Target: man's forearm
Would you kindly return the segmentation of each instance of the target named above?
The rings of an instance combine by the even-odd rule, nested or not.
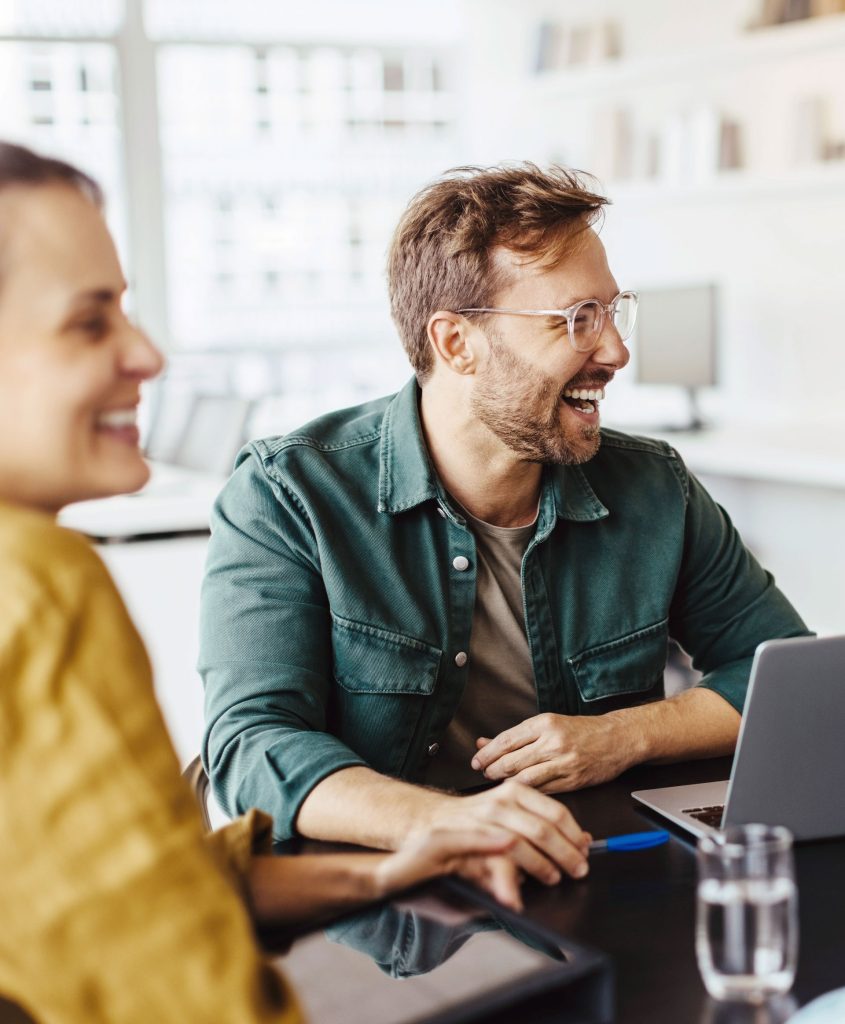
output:
[[[460,798],[446,793],[428,789],[382,775],[369,768],[356,766],[342,769],[326,777],[307,796],[301,807],[296,820],[296,828],[299,834],[313,839],[348,842],[381,849],[396,850],[410,832],[423,827],[430,827],[437,811]]]
[[[636,762],[664,762],[727,755],[734,752],[741,719],[739,714],[724,698],[712,691],[699,686],[671,698],[632,708],[611,712],[625,733],[636,744]]]
[[[564,804],[512,781],[466,797],[428,789],[380,775],[368,768],[357,766],[338,770],[316,785],[301,806],[295,825],[300,834],[321,840],[340,841],[393,850],[435,840],[443,847],[444,837],[463,833],[467,853],[477,849],[489,854],[491,843],[521,870],[547,884],[557,884],[564,872],[578,879],[588,872],[587,855],[590,836],[582,830]],[[480,883],[510,905],[515,905],[512,879],[503,886],[485,866]],[[387,858],[383,864],[396,867],[396,856]],[[453,837],[441,852],[450,852]]]

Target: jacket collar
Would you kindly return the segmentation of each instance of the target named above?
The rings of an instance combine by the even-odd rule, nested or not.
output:
[[[419,411],[420,390],[414,377],[388,403],[382,422],[378,495],[378,511],[394,514],[408,510],[427,500],[438,498],[437,479],[423,437]]]
[[[420,389],[413,377],[393,398],[387,406],[382,423],[377,511],[393,514],[404,512],[426,501],[445,498],[424,442],[419,411]],[[544,472],[537,534],[547,534],[554,526],[557,518],[580,522],[589,522],[607,517],[609,512],[595,494],[581,466],[546,466]]]

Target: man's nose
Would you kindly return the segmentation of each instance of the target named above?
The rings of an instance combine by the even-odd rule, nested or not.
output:
[[[630,353],[611,317],[607,317],[603,326],[598,345],[591,356],[595,362],[605,366],[611,366],[616,370],[624,368],[630,360]]]

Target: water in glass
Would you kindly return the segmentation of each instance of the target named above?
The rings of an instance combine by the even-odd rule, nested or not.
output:
[[[796,888],[791,878],[780,878],[735,881],[703,880],[698,887],[696,950],[704,984],[710,994],[719,999],[746,999],[763,998],[768,994],[788,992],[792,985],[795,971],[794,936],[796,932]]]

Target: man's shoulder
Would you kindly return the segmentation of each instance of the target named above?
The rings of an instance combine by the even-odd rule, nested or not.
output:
[[[673,446],[665,440],[603,428],[601,432],[601,444],[597,455],[583,467],[588,477],[597,481],[604,477],[616,480],[624,480],[627,489],[636,485],[646,488],[662,479],[670,483],[672,487],[679,485],[685,495],[689,486],[689,475],[683,460]]]
[[[672,446],[664,440],[641,435],[632,434],[602,427],[600,454],[604,452],[612,455],[619,452],[641,453],[645,455],[655,456],[660,459],[678,461],[679,455]]]
[[[385,413],[395,395],[389,395],[357,405],[329,412],[286,434],[267,437],[253,441],[249,447],[267,466],[299,453],[312,451],[324,455],[370,445],[379,445]]]

